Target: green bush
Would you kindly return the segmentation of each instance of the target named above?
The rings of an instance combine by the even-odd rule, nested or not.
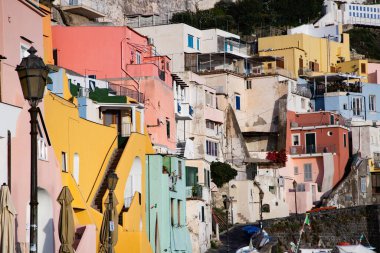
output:
[[[216,186],[220,188],[221,187],[226,183],[233,179],[234,179],[237,174],[237,171],[230,166],[229,164],[221,162],[212,162],[210,168],[211,166],[211,175],[212,183],[213,181],[216,185]]]

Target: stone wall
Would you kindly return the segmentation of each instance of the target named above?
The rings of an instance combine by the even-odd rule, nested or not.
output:
[[[311,213],[311,226],[305,226],[305,232],[302,237],[301,244],[302,248],[320,247],[333,248],[338,243],[344,241],[351,243],[358,242],[362,233],[367,237],[371,245],[380,250],[380,205],[368,205],[327,211],[323,211],[316,213]],[[303,213],[302,215],[292,216],[280,219],[264,220],[264,229],[272,236],[278,238],[278,252],[284,252],[285,249],[290,249],[290,242],[298,243],[299,232],[306,216]]]

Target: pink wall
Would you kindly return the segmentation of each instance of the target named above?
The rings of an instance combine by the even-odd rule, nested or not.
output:
[[[27,225],[30,222],[26,220],[27,214],[26,209],[29,204],[30,198],[30,140],[29,105],[23,98],[18,77],[14,67],[21,62],[20,53],[20,45],[23,44],[29,48],[32,44],[38,51],[38,55],[43,57],[43,36],[42,13],[23,0],[2,0],[0,4],[0,53],[8,58],[2,61],[1,85],[2,101],[22,108],[17,124],[15,136],[12,140],[12,155],[11,159],[12,173],[11,179],[12,185],[12,196],[17,212],[16,240],[21,246],[25,245],[28,232]],[[55,231],[53,235],[55,244],[55,250],[59,249],[59,240],[56,228],[58,227],[59,210],[60,206],[56,200],[61,189],[60,170],[52,148],[48,148],[48,161],[38,161],[38,187],[47,191],[52,204],[51,209],[53,216],[53,222],[52,226]],[[39,212],[42,216],[45,210],[40,209]],[[32,43],[20,37],[24,37],[33,42]],[[40,107],[43,107],[42,102]]]
[[[375,83],[380,84],[380,63],[368,63],[368,82],[371,83]]]
[[[174,98],[172,88],[172,79],[170,69],[166,66],[170,65],[170,59],[165,56],[152,56],[152,48],[148,43],[147,37],[141,35],[128,27],[106,27],[102,26],[82,27],[70,27],[56,26],[52,28],[53,36],[53,48],[58,49],[58,65],[62,67],[70,69],[84,75],[95,75],[99,79],[106,79],[114,83],[122,85],[133,85],[135,89],[144,93],[145,99],[145,124],[152,126],[147,128],[153,143],[166,147],[174,151],[176,147],[176,138],[175,117],[173,105]],[[166,138],[166,117],[170,122],[170,138]],[[141,64],[137,64],[137,54],[141,54]],[[165,124],[157,124],[157,120],[161,121]]]

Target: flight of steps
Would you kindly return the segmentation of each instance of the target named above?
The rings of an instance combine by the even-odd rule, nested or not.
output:
[[[119,148],[114,151],[114,152],[108,164],[105,175],[104,175],[101,183],[95,196],[93,206],[96,209],[101,213],[102,213],[103,205],[102,201],[105,193],[106,193],[107,189],[107,179],[111,172],[114,172],[118,164],[124,150],[124,148]]]
[[[245,224],[249,223],[249,221],[243,214],[239,213],[237,213],[237,215],[240,220],[240,221],[244,221],[241,223],[247,223]]]

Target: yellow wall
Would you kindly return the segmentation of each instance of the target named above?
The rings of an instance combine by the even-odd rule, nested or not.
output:
[[[336,64],[337,70],[337,72],[348,73],[353,73],[356,75],[364,77],[362,80],[363,82],[367,82],[368,74],[368,60],[351,60],[353,61],[348,61]],[[361,65],[364,64],[363,66]]]
[[[50,8],[40,4],[40,6],[44,11],[47,15],[43,18],[43,36],[44,56],[44,60],[45,64],[54,64],[53,55],[52,37],[51,24],[51,12]]]
[[[293,35],[286,35],[280,36],[259,38],[259,43],[258,47],[260,56],[273,56],[284,57],[284,68],[292,72],[294,76],[298,76],[299,64],[299,59],[301,55],[304,62],[303,67],[308,69],[310,60],[319,64],[319,72],[323,73],[330,72],[330,66],[337,63],[340,59],[339,57],[344,57],[345,61],[350,61],[349,38],[349,34],[343,34],[343,43],[339,43],[322,38],[314,37],[303,34],[295,34]]]
[[[45,107],[45,120],[53,148],[58,161],[62,164],[62,151],[67,152],[67,158],[68,172],[61,172],[63,185],[68,186],[74,197],[73,206],[77,225],[95,224],[97,228],[97,248],[102,218],[102,214],[90,207],[91,203],[102,180],[112,153],[117,147],[117,132],[115,128],[105,126],[80,118],[75,98],[72,103],[47,91],[44,99]],[[129,139],[116,169],[119,180],[115,192],[116,196],[119,201],[117,208],[119,213],[123,207],[125,185],[133,162],[136,156],[141,159],[142,173],[142,196],[140,205],[137,197],[133,200],[132,205],[124,216],[126,227],[119,226],[119,239],[116,248],[116,252],[133,252],[148,253],[152,252],[147,236],[145,222],[146,217],[145,210],[145,155],[154,153],[148,134],[133,133]],[[72,176],[74,153],[79,153],[80,167],[79,186]],[[63,86],[68,88],[68,80],[64,70],[62,74]],[[64,96],[69,97],[66,88]],[[137,127],[140,123],[137,116]],[[142,229],[140,229],[140,219],[142,223]]]

